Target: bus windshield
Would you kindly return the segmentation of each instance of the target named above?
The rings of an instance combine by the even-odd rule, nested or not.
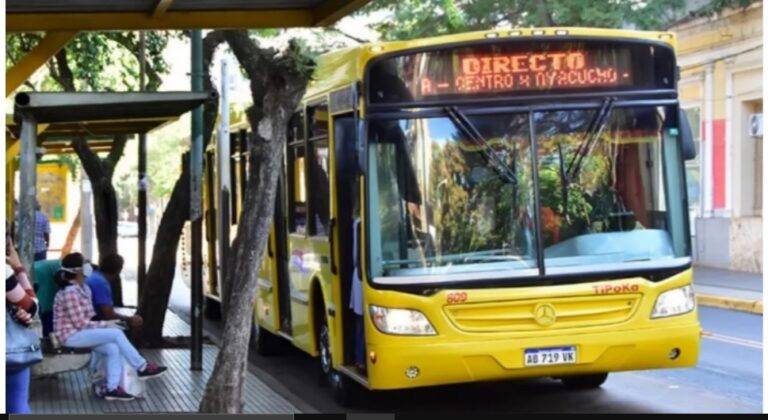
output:
[[[683,205],[669,205],[669,200],[681,201],[682,166],[676,137],[667,136],[664,119],[673,108],[646,107],[614,107],[606,102],[597,108],[484,114],[475,109],[469,116],[455,108],[446,108],[444,115],[415,118],[372,119],[369,123],[369,234],[373,277],[386,284],[388,278],[399,278],[398,282],[420,281],[414,277],[434,276],[433,282],[452,279],[482,279],[492,272],[494,278],[532,277],[544,274],[618,270],[642,263],[644,267],[681,265],[688,252],[684,234],[674,233],[670,221],[683,220]]]

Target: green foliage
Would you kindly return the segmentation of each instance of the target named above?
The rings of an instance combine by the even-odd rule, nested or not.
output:
[[[692,15],[697,16],[709,16],[717,13],[724,9],[728,8],[737,9],[741,8],[745,8],[752,4],[757,2],[754,0],[710,0],[708,4],[702,8],[696,11],[692,12]]]
[[[654,30],[663,30],[684,16],[686,0],[511,0],[507,1],[493,0],[381,0],[370,3],[360,13],[368,13],[384,10],[389,11],[392,17],[374,25],[386,40],[400,40],[503,27],[578,26],[612,28],[630,28]],[[713,14],[729,7],[746,7],[752,0],[711,0],[693,14]]]
[[[112,91],[139,90],[139,36],[137,32],[84,32],[77,35],[64,49],[64,54],[60,54],[48,62],[48,73],[39,86],[27,86],[42,90],[55,91],[70,90],[83,91]],[[173,33],[167,32],[146,32],[147,90],[153,91],[160,87],[162,75],[169,73],[169,68],[162,55]],[[41,40],[44,34],[36,33],[8,33],[6,37],[6,67],[12,67]]]
[[[140,90],[139,52],[140,48],[139,32],[83,32],[77,36],[58,54],[47,63],[47,73],[36,86],[28,82],[26,88],[47,91],[135,91]],[[156,91],[162,83],[162,76],[169,72],[169,67],[163,57],[163,53],[173,32],[146,32],[145,44],[146,70],[146,90]],[[121,208],[134,208],[137,197],[137,153],[127,153],[128,159],[121,159],[115,174],[115,186]],[[176,174],[167,170],[170,157],[178,158],[178,152],[172,151],[170,144],[160,151],[151,142],[148,151],[150,177],[154,168],[158,181],[151,184],[156,194],[169,194]],[[44,34],[34,33],[8,33],[6,37],[6,67],[11,67],[17,62],[41,40]],[[77,176],[77,156],[63,156],[73,175]],[[135,149],[135,142],[130,142],[127,150]],[[178,146],[178,142],[172,144]]]
[[[59,155],[59,160],[68,167],[69,172],[71,173],[73,182],[75,182],[79,179],[80,171],[80,167],[81,167],[79,159],[74,155]]]
[[[185,139],[178,132],[165,130],[150,136],[147,141],[147,172],[149,180],[149,196],[156,198],[166,198],[170,196],[176,181],[181,173],[181,167],[182,151],[186,148]]]
[[[181,173],[181,160],[182,152],[186,146],[185,139],[177,131],[173,130],[173,126],[169,126],[168,129],[162,129],[147,136],[147,175],[149,183],[148,200],[156,202],[162,199],[166,200],[170,196],[176,181]],[[126,145],[127,152],[117,165],[113,179],[121,209],[132,209],[136,207],[138,202],[138,140],[134,139],[129,141]]]

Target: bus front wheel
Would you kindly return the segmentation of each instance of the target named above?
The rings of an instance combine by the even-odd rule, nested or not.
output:
[[[345,408],[351,407],[360,400],[363,396],[363,391],[361,386],[347,376],[333,369],[330,375],[330,383],[332,390],[333,399],[340,407]]]
[[[358,399],[360,390],[358,384],[348,377],[333,368],[331,347],[330,344],[330,335],[326,320],[324,316],[320,315],[317,337],[321,376],[330,385],[334,401],[342,407],[349,407]]]
[[[565,377],[560,378],[565,387],[572,389],[595,389],[600,387],[606,380],[608,376],[608,373],[603,373],[597,374]]]

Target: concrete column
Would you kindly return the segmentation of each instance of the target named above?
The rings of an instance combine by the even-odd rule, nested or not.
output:
[[[90,181],[84,170],[81,169],[81,206],[82,210],[81,215],[81,247],[84,258],[92,261],[94,260],[93,249],[93,231],[92,202],[92,189]]]
[[[734,140],[732,131],[733,125],[732,119],[733,117],[733,75],[730,68],[730,63],[726,61],[725,102],[725,209],[725,213],[731,217],[733,214],[733,197],[734,185],[732,185],[733,179],[733,171],[734,167],[733,163],[734,149]]]
[[[20,162],[19,220],[17,228],[19,241],[18,245],[20,258],[25,267],[31,270],[31,266],[34,259],[35,221],[36,175],[37,123],[32,115],[25,115],[22,120]]]
[[[704,119],[705,123],[704,130],[704,137],[705,141],[702,150],[703,159],[702,164],[702,176],[704,180],[704,190],[702,191],[703,217],[711,217],[713,209],[714,189],[714,170],[713,166],[714,140],[714,64],[708,64],[705,70],[704,93]]]

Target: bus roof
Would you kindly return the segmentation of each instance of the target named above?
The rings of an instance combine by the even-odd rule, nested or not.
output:
[[[436,45],[457,43],[490,38],[498,39],[528,37],[547,38],[565,40],[572,37],[602,37],[610,39],[627,39],[660,41],[668,44],[674,49],[676,45],[675,33],[669,32],[643,31],[616,29],[561,27],[548,27],[544,28],[501,29],[463,33],[411,40],[362,44],[358,46],[327,53],[319,57],[316,70],[304,96],[304,102],[313,101],[336,89],[348,86],[357,81],[362,80],[365,67],[368,61],[377,56],[387,53]]]

